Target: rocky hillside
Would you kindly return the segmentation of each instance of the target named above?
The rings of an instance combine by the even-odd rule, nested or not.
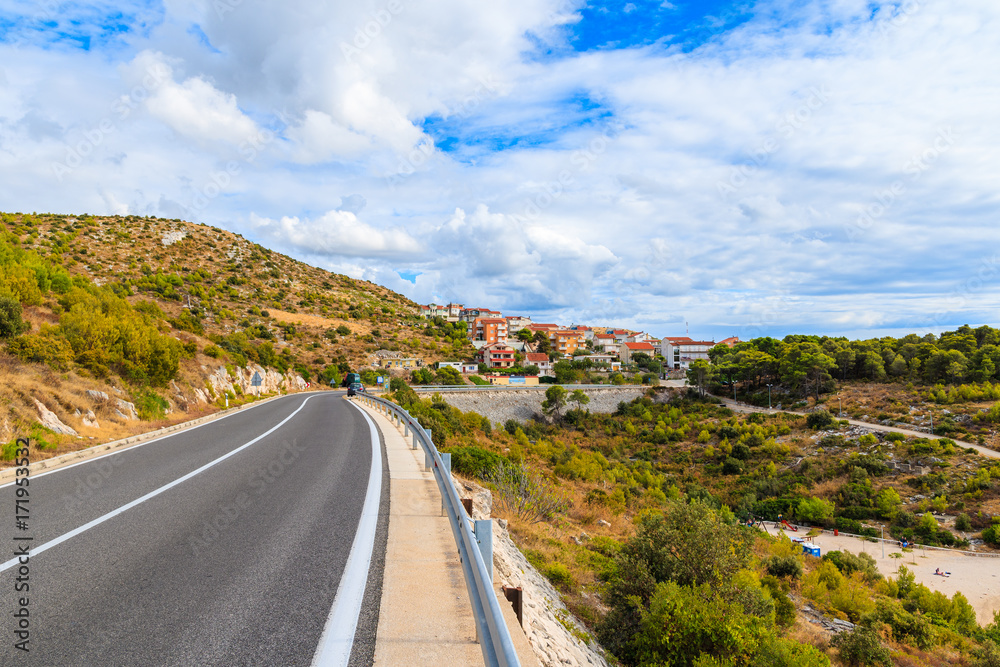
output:
[[[220,229],[181,221],[136,216],[114,217],[15,213],[0,215],[0,445],[27,434],[39,443],[39,456],[49,456],[99,441],[120,437],[171,421],[179,421],[233,403],[277,392],[299,390],[369,366],[377,349],[391,349],[433,361],[460,353],[454,342],[443,338],[416,316],[416,304],[384,287],[312,267]],[[263,386],[256,388],[250,382],[255,372],[261,374]]]

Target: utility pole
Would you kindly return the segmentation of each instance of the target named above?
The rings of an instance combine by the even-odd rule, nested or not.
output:
[[[768,407],[769,413],[772,409],[771,404],[771,390],[772,384],[768,383],[767,385],[768,389]]]

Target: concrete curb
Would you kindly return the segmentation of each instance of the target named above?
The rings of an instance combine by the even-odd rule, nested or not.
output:
[[[96,444],[84,449],[35,462],[29,465],[29,470],[32,475],[41,472],[51,471],[68,465],[82,462],[112,452],[125,450],[134,445],[146,442],[174,433],[230,416],[237,413],[287,396],[314,393],[327,393],[318,391],[308,391],[291,394],[282,394],[223,410],[188,421],[106,443]],[[16,467],[12,466],[0,471],[0,485],[14,480],[16,475]]]

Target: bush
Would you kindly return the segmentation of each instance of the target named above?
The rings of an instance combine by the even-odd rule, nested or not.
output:
[[[556,495],[547,481],[529,468],[524,461],[517,463],[504,461],[501,465],[496,465],[483,476],[484,481],[492,487],[494,507],[501,511],[532,523],[538,523],[564,511],[566,507],[565,501]]]
[[[454,472],[471,477],[480,478],[491,469],[505,463],[505,459],[500,455],[477,446],[469,446],[451,450],[452,461],[451,465]]]
[[[54,368],[64,370],[69,367],[73,359],[73,351],[68,342],[60,335],[55,327],[44,325],[40,334],[29,334],[20,336],[11,340],[8,344],[7,348],[10,353],[23,361],[44,363]]]
[[[28,325],[22,321],[22,308],[19,300],[8,294],[0,295],[0,339],[9,338],[18,335],[27,330]]]
[[[769,558],[765,561],[765,568],[769,575],[780,578],[787,577],[793,579],[798,579],[802,577],[804,568],[800,560],[794,555],[790,555],[780,556],[776,555]]]
[[[833,563],[842,574],[849,576],[855,572],[861,572],[869,582],[873,582],[882,578],[877,568],[877,564],[874,558],[870,555],[866,553],[855,554],[835,550],[823,555],[822,560]]]
[[[741,474],[743,471],[742,463],[737,459],[729,456],[724,462],[722,468],[722,473],[726,475],[732,475]]]
[[[169,402],[164,398],[151,391],[144,391],[133,395],[133,401],[141,419],[148,421],[162,419],[169,408]]]
[[[966,532],[971,530],[972,526],[971,519],[967,513],[961,513],[956,517],[955,526],[956,530],[958,530]]]
[[[834,425],[836,421],[830,413],[824,409],[820,409],[812,412],[807,416],[806,421],[807,426],[815,430],[824,430]]]
[[[890,650],[883,646],[877,633],[869,628],[858,627],[851,631],[838,634],[831,640],[831,644],[839,649],[839,658],[845,663],[853,667],[880,665],[891,667],[892,663]]]
[[[800,519],[814,523],[821,523],[832,517],[835,509],[834,503],[823,499],[813,497],[801,500],[796,510],[796,514]]]
[[[550,582],[556,587],[564,590],[569,589],[572,585],[573,579],[568,567],[560,563],[554,563],[545,567],[543,573]]]

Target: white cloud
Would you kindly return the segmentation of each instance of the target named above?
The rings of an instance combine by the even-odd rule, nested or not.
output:
[[[252,230],[259,236],[270,238],[274,242],[296,249],[299,253],[348,257],[403,258],[423,251],[420,244],[402,229],[377,229],[362,222],[351,211],[333,210],[313,220],[303,220],[297,217],[283,217],[278,221],[251,215]]]
[[[536,45],[564,54],[566,32],[581,16],[556,1],[515,0],[487,5],[460,0],[348,3],[244,0],[219,13],[214,0],[170,0],[159,23],[132,35],[125,55],[0,44],[6,84],[0,89],[0,209],[185,214],[256,235],[260,241],[322,265],[384,283],[418,300],[453,299],[533,312],[547,318],[608,320],[668,334],[683,320],[708,332],[829,331],[940,325],[993,316],[979,305],[1000,297],[1000,279],[986,279],[970,299],[951,299],[1000,240],[995,221],[1000,210],[1000,129],[997,125],[1000,7],[974,0],[959,0],[945,8],[930,3],[876,4],[858,0],[758,3],[752,19],[690,51],[653,47],[539,57]],[[396,269],[421,271],[414,284],[398,278]],[[341,43],[359,51],[346,58]]]

